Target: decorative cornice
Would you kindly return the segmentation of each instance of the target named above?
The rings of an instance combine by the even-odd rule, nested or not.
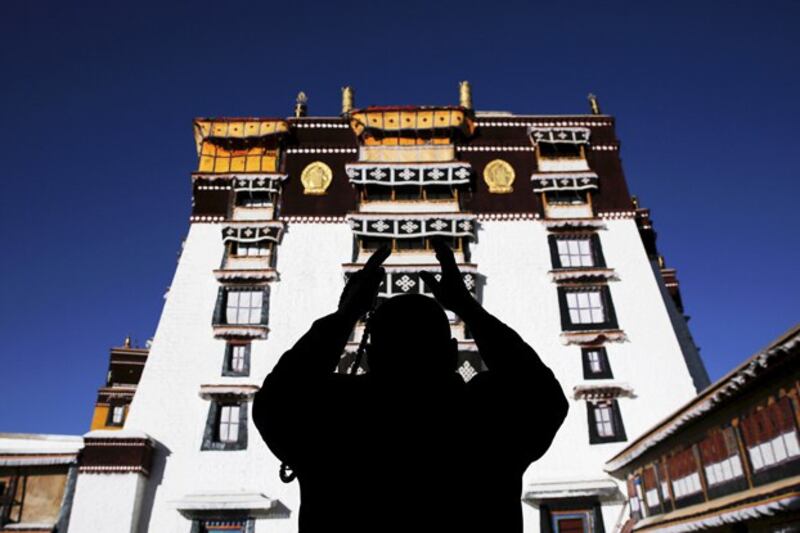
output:
[[[582,230],[589,229],[596,230],[607,229],[607,227],[603,221],[593,218],[588,219],[547,219],[543,220],[543,223],[548,230],[555,232],[565,230]]]
[[[532,152],[536,149],[532,146],[507,146],[503,145],[483,146],[482,145],[476,146],[460,145],[455,147],[457,151],[487,152],[519,152],[528,151]]]
[[[290,123],[291,127],[302,129],[316,128],[329,129],[350,129],[350,125],[346,123],[337,123],[315,122],[311,122],[291,121]]]
[[[617,145],[590,145],[589,148],[593,151],[617,151],[619,150],[619,146]]]
[[[476,216],[479,221],[518,220],[535,220],[540,219],[540,215],[537,213],[525,212],[527,213],[478,213]]]
[[[543,122],[539,121],[503,121],[477,120],[476,125],[480,127],[530,127],[534,126],[543,127],[608,127],[614,124],[610,121],[594,121],[590,120],[584,121],[547,121]]]
[[[291,223],[345,223],[347,219],[345,216],[281,216],[277,219],[282,222]]]
[[[222,222],[225,220],[225,216],[212,215],[191,215],[190,218],[190,222],[195,223],[195,222],[202,223],[213,223]]]
[[[607,212],[600,212],[597,214],[599,218],[606,219],[630,219],[635,218],[637,212],[633,211],[609,211]]]
[[[286,148],[286,154],[358,154],[358,148],[349,148],[327,147],[321,147],[317,148]]]

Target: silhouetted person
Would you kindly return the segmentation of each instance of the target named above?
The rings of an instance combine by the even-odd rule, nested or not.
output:
[[[526,468],[547,450],[567,411],[567,402],[556,379],[531,348],[514,331],[484,310],[466,289],[451,250],[441,242],[434,243],[443,273],[439,282],[429,272],[421,275],[439,303],[423,295],[396,296],[379,306],[370,321],[371,336],[367,351],[368,373],[361,375],[334,374],[354,325],[372,307],[385,271],[379,266],[391,252],[380,249],[346,285],[337,311],[314,322],[310,330],[280,359],[254,400],[253,419],[268,447],[297,473],[301,492],[299,533],[335,532],[350,533],[395,531],[414,532],[518,532],[522,530],[521,502],[521,477]],[[455,372],[458,346],[442,306],[454,312],[466,323],[488,368],[467,383]]]

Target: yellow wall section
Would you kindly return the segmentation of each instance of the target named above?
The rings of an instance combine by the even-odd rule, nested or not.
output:
[[[99,404],[95,406],[90,430],[107,429],[115,430],[122,428],[119,426],[109,426],[106,424],[109,414],[109,406],[106,405]]]

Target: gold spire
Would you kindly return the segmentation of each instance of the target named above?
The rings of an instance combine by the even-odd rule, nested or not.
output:
[[[342,96],[342,104],[341,111],[342,115],[348,114],[353,110],[354,106],[354,89],[350,86],[345,86],[341,88]]]
[[[471,86],[468,81],[461,81],[459,84],[459,105],[466,109],[472,109],[472,103]]]
[[[294,110],[295,116],[297,118],[301,117],[306,116],[307,112],[307,98],[306,94],[301,90],[296,97],[296,102]]]
[[[589,93],[587,97],[589,101],[591,109],[592,114],[597,115],[601,114],[598,98],[593,93]]]
[[[632,203],[634,207],[634,208],[639,209],[639,201],[637,196],[636,195],[632,195],[631,198]]]
[[[124,341],[124,347],[127,348],[131,348],[132,341],[130,336],[126,336],[125,340]]]

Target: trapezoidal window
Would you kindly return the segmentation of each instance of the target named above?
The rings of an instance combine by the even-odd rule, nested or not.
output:
[[[616,329],[618,326],[608,286],[597,286],[595,287],[558,287],[558,294],[561,312],[562,329],[566,331],[603,329]]]

